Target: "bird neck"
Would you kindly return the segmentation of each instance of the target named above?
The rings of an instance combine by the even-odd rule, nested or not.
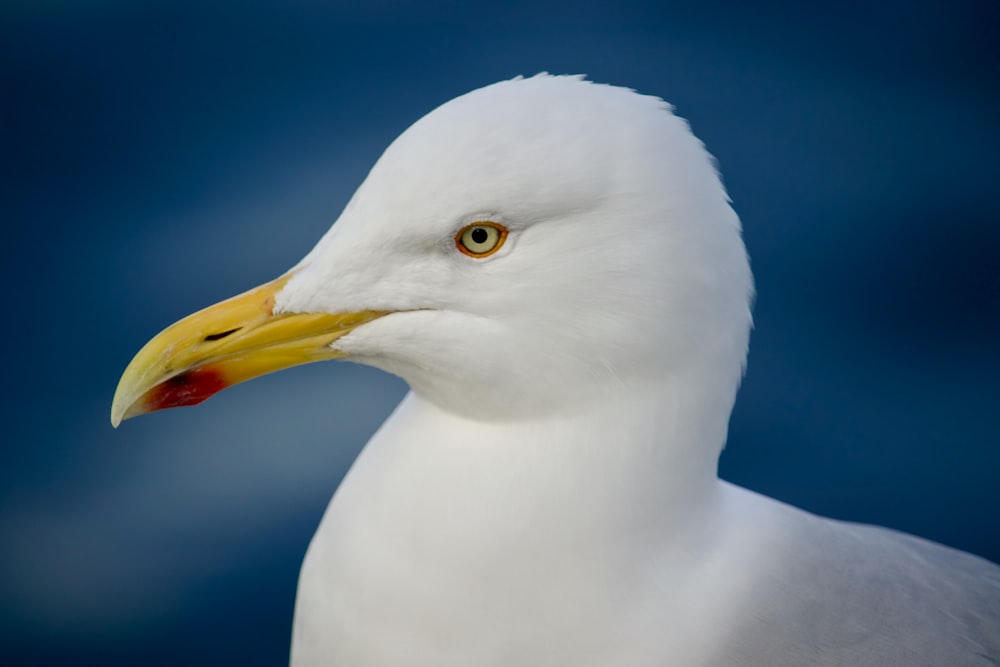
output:
[[[706,569],[705,554],[730,534],[726,490],[715,477],[716,455],[724,437],[728,407],[698,396],[695,385],[681,381],[634,389],[584,411],[527,421],[483,422],[456,416],[411,393],[365,448],[337,492],[311,545],[302,570],[296,613],[296,647],[322,641],[347,655],[388,655],[378,664],[444,664],[455,655],[474,656],[460,664],[480,664],[494,636],[508,649],[574,646],[572,657],[562,653],[545,664],[583,664],[582,657],[605,651],[609,636],[628,643],[633,634],[673,632],[679,642],[702,636],[694,630],[707,618],[720,618],[713,598],[693,594],[731,570],[726,562]],[[652,619],[653,625],[632,626],[634,618]],[[403,644],[386,638],[407,637]]]
[[[469,420],[449,413],[411,393],[365,450],[351,475],[365,476],[368,491],[385,494],[377,505],[394,516],[392,522],[414,525],[431,517],[435,525],[427,530],[455,530],[468,536],[479,533],[485,550],[503,543],[509,548],[531,525],[532,548],[541,548],[540,541],[548,541],[551,548],[586,548],[594,541],[680,537],[713,507],[717,489],[716,461],[724,440],[731,402],[699,394],[696,386],[679,376],[653,386],[630,387],[583,411],[526,421],[488,422]]]

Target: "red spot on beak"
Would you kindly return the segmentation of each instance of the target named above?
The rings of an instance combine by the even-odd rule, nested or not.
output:
[[[206,368],[202,368],[184,372],[171,378],[156,386],[149,394],[146,404],[150,411],[154,411],[169,408],[196,405],[222,390],[228,386],[220,373]]]

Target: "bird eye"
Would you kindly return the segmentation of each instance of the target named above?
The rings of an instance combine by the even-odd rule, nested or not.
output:
[[[483,258],[496,252],[503,244],[509,231],[501,225],[491,222],[475,222],[465,227],[459,231],[455,238],[456,247],[466,255],[476,258]]]

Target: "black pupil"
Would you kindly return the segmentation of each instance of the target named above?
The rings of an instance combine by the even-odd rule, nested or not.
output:
[[[472,230],[471,234],[471,238],[473,242],[477,244],[481,244],[485,243],[488,239],[488,233],[486,229],[482,227],[479,227]]]

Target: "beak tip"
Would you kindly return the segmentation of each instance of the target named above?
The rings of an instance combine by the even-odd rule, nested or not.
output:
[[[110,414],[110,422],[113,428],[117,429],[123,421],[135,415],[135,400],[130,400],[132,397],[126,397],[120,386],[113,399]]]
[[[113,428],[117,429],[125,417],[124,416],[124,412],[117,403],[113,403],[110,416],[110,422]]]
[[[121,423],[134,417],[152,411],[140,400],[138,400],[127,406],[117,403],[113,404],[110,417],[110,421],[113,428],[117,429]]]

